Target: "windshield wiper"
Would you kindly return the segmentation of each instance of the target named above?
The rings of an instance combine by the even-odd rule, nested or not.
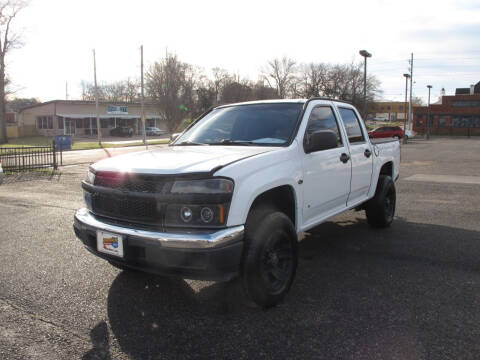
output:
[[[209,144],[212,145],[251,145],[255,145],[255,143],[251,141],[233,140],[228,139],[224,139],[219,142],[211,143]]]
[[[195,142],[189,141],[184,141],[182,142],[174,145],[178,146],[177,145],[187,146],[204,145],[210,145],[208,144]]]

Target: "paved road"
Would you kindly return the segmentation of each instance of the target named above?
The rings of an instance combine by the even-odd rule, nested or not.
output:
[[[435,139],[428,142],[416,141],[403,147],[401,178],[397,184],[398,200],[396,220],[389,230],[373,230],[367,226],[363,212],[349,212],[317,227],[301,242],[299,267],[296,280],[286,301],[276,308],[265,311],[252,306],[242,294],[238,281],[226,284],[165,278],[137,273],[122,272],[89,254],[74,237],[71,226],[73,213],[82,203],[79,181],[84,176],[86,165],[66,167],[60,177],[32,179],[0,186],[0,359],[59,359],[250,358],[384,359],[477,359],[480,352],[480,185],[467,183],[462,180],[480,175],[480,139],[449,140]],[[430,181],[437,176],[449,176],[450,182]]]
[[[101,160],[110,157],[128,153],[143,151],[147,149],[145,146],[126,146],[128,147],[111,148],[84,150],[67,151],[62,153],[63,161],[63,165],[70,165],[87,164]],[[168,146],[165,144],[158,145],[148,145],[148,149],[153,149]]]

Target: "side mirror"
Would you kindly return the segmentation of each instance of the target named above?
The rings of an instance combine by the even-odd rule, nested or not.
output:
[[[170,135],[170,142],[172,142],[176,140],[181,134],[182,133],[174,133]]]
[[[338,143],[336,133],[330,130],[319,130],[307,135],[305,144],[304,145],[304,149],[307,154],[318,151],[336,148]]]

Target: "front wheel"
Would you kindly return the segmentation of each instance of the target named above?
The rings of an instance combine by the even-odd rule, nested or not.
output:
[[[242,266],[242,274],[243,286],[248,296],[258,305],[265,308],[274,306],[281,302],[288,292],[295,276],[297,264],[297,236],[294,226],[289,218],[283,213],[269,207],[263,207],[252,210],[246,224],[244,258]]]
[[[368,223],[373,227],[383,228],[390,226],[394,218],[396,201],[396,194],[395,185],[391,177],[386,175],[380,175],[377,185],[375,196],[367,202],[365,209]]]

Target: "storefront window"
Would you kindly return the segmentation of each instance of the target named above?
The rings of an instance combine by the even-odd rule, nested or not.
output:
[[[53,117],[51,116],[40,116],[38,117],[37,118],[37,128],[40,129],[53,129]]]
[[[446,118],[444,116],[440,116],[438,120],[438,126],[439,128],[443,128],[446,127]]]

